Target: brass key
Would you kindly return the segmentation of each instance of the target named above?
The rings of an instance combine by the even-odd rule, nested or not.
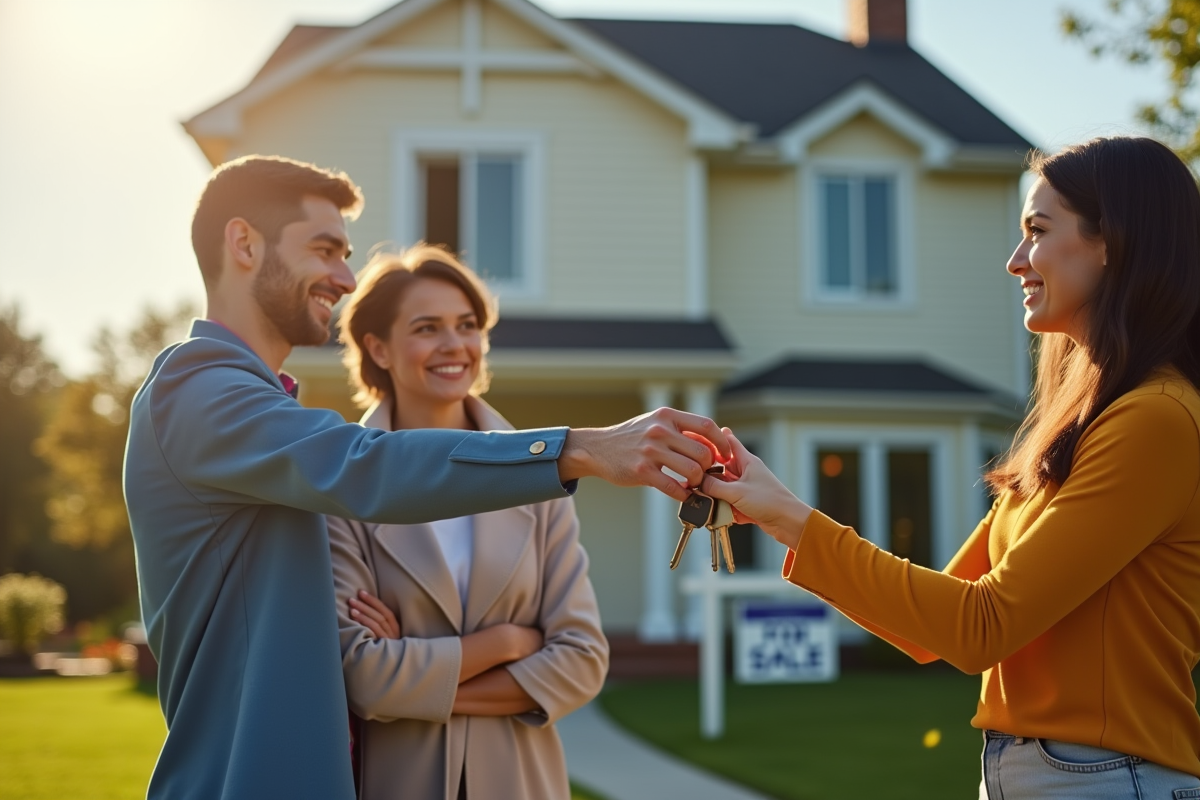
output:
[[[732,547],[729,535],[729,528],[735,521],[733,510],[729,504],[722,500],[717,500],[709,524],[715,542],[719,542],[727,570],[731,575],[736,570],[732,552]],[[713,544],[713,553],[714,571],[716,571],[716,544]]]
[[[693,492],[680,505],[678,516],[683,525],[683,529],[670,562],[670,569],[675,570],[679,564],[691,533],[697,528],[702,528],[707,526],[712,517],[714,504],[714,499],[698,492]]]

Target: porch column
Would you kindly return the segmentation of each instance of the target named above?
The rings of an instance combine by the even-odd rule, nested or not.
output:
[[[698,529],[694,532],[684,557],[683,569],[690,574],[700,576],[711,573],[711,554],[709,543],[708,530]],[[686,411],[710,418],[714,418],[717,384],[710,382],[697,382],[687,384],[685,391]],[[686,609],[683,629],[684,637],[690,641],[697,641],[703,632],[703,622],[705,598],[697,593],[686,598]]]
[[[642,618],[638,629],[641,641],[656,642],[674,641],[677,635],[677,626],[672,603],[672,575],[668,567],[675,543],[673,537],[678,535],[673,523],[677,520],[674,501],[657,490],[647,487],[643,490],[643,576],[644,590]],[[671,384],[664,382],[648,382],[642,385],[643,408],[646,412],[670,405],[673,393]]]
[[[987,510],[986,489],[982,480],[983,453],[979,425],[975,419],[968,419],[963,424],[960,431],[962,476],[964,481],[964,489],[962,493],[963,511],[958,531],[953,534],[953,553],[973,530]]]

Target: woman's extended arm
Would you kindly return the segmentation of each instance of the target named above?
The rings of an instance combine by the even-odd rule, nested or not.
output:
[[[1189,412],[1169,395],[1145,393],[1122,400],[1105,411],[1080,442],[1070,477],[1001,559],[976,580],[967,580],[916,566],[883,551],[794,498],[759,461],[738,445],[731,483],[705,480],[705,491],[730,502],[791,548],[784,563],[784,577],[885,631],[934,653],[967,672],[984,671],[1027,644],[1091,596],[1151,543],[1173,527],[1191,503],[1200,482],[1200,440]]]

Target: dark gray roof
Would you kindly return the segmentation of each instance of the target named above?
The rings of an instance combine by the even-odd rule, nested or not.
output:
[[[725,387],[723,392],[727,394],[749,390],[773,388],[826,391],[883,393],[947,394],[961,396],[994,397],[997,393],[919,360],[836,360],[801,357],[791,357],[748,377],[739,380]]]
[[[1024,153],[1031,144],[914,50],[903,44],[856,45],[789,24],[768,24],[599,19],[573,19],[575,23],[604,38],[682,84],[739,120],[757,124],[762,137],[769,137],[859,81],[869,81],[964,144],[1011,147]]]
[[[715,321],[636,319],[564,318],[545,317],[529,318],[503,316],[491,333],[491,346],[497,350],[538,349],[627,350],[679,350],[732,351],[732,346]]]

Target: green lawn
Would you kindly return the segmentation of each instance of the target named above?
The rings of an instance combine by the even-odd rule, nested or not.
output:
[[[699,738],[698,688],[695,681],[670,681],[616,685],[601,694],[602,705],[617,722],[659,747],[769,795],[788,800],[826,800],[887,796],[890,800],[976,797],[980,776],[981,734],[967,724],[975,710],[980,678],[941,670],[894,672],[851,672],[831,684],[743,686],[727,682],[727,721],[725,738],[714,743]],[[941,731],[940,745],[927,749],[923,738],[932,728]]]
[[[135,691],[129,674],[96,678],[45,678],[0,680],[0,797],[10,800],[62,800],[66,798],[94,798],[98,800],[128,800],[145,797],[146,785],[166,731],[156,699]]]
[[[95,678],[0,679],[0,798],[7,800],[63,800],[71,797],[92,800],[132,800],[145,797],[146,786],[166,731],[156,699],[136,691],[128,674]],[[604,800],[581,789],[573,791],[573,800]]]

